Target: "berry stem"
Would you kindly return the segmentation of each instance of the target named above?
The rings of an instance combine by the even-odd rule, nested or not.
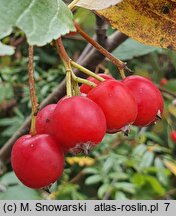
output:
[[[81,94],[78,83],[74,80],[72,78],[73,91],[74,89],[73,94],[73,95],[77,96],[81,95]]]
[[[84,73],[95,78],[96,79],[102,82],[102,81],[106,80],[105,79],[99,76],[86,68],[82,66],[71,60],[70,61],[71,65],[79,70]]]
[[[76,5],[79,1],[80,0],[73,0],[68,6],[69,9],[72,10],[73,10]]]
[[[55,39],[54,44],[54,45],[64,65],[66,70],[66,93],[68,97],[71,97],[72,95],[72,86],[71,77],[72,69],[70,63],[70,59],[66,52],[66,51],[63,45],[62,40],[60,37],[57,41]]]
[[[126,63],[123,62],[115,57],[109,52],[98,43],[90,37],[87,33],[82,30],[80,26],[76,23],[75,22],[75,27],[82,37],[84,38],[93,46],[101,53],[110,60],[113,64],[117,66],[117,68],[118,68],[122,78],[123,79],[125,78],[125,74],[124,69],[125,69],[131,72],[131,71],[128,67],[127,69]]]
[[[31,124],[30,133],[33,137],[36,133],[35,123],[36,121],[36,117],[38,110],[38,105],[39,107],[37,100],[35,88],[34,72],[33,57],[33,52],[34,54],[33,46],[30,46],[29,44],[28,53],[28,59],[29,57],[28,64],[28,72],[29,82],[30,98],[32,106],[32,117]]]
[[[71,65],[71,61],[63,45],[61,37],[60,39],[59,37],[58,41],[54,41],[54,46],[55,46],[58,53],[66,69],[66,80],[67,96],[71,97],[72,95],[73,97],[72,84],[72,78],[75,82],[79,83],[86,84],[92,87],[96,87],[96,84],[92,82],[85,79],[80,78],[75,75],[72,70]],[[78,90],[77,88],[76,92]]]
[[[73,72],[72,70],[72,74],[71,74],[74,81],[77,81],[75,82],[85,84],[93,88],[97,86],[96,85],[95,83],[90,81],[76,76]]]

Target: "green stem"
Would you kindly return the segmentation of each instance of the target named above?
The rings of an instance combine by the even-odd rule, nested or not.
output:
[[[86,84],[87,85],[93,88],[97,86],[96,85],[95,83],[90,81],[76,76],[73,72],[73,70],[71,74],[73,79],[73,80],[77,82],[78,83]]]
[[[33,46],[30,46],[29,44],[28,53],[28,59],[29,57],[28,66],[28,70],[29,82],[30,98],[32,106],[32,117],[31,124],[30,133],[32,136],[36,135],[36,117],[38,110],[38,104],[36,95],[35,86],[34,74],[33,57]]]
[[[73,95],[77,96],[81,95],[81,94],[78,83],[74,80],[73,79],[72,77],[72,82],[74,94]]]
[[[91,76],[100,81],[101,82],[105,80],[105,79],[99,76],[86,68],[82,66],[71,60],[70,59],[70,64],[74,67],[81,71],[89,76]]]
[[[66,69],[66,93],[68,97],[72,97],[72,90],[71,75],[71,70],[70,69]]]

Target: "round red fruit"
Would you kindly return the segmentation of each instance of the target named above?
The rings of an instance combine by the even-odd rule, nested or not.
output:
[[[82,93],[88,94],[89,91],[92,90],[92,87],[89,86],[85,84],[82,84],[80,87],[81,94]],[[102,73],[98,74],[99,76],[105,79],[105,80],[114,79],[112,76],[105,74]],[[95,83],[95,84],[99,84],[101,82],[96,79],[92,77],[88,77],[87,80],[88,80]]]
[[[126,78],[123,82],[130,90],[134,97],[136,101],[138,108],[138,114],[136,119],[134,123],[134,125],[139,126],[146,126],[156,121],[157,117],[161,118],[163,111],[164,105],[162,96],[160,92],[157,88],[150,80],[140,76],[134,75],[135,76],[130,76]]]
[[[173,129],[170,133],[170,136],[173,142],[176,143],[176,131],[174,130]]]
[[[111,133],[115,133],[116,132],[124,129],[124,127],[128,126],[134,122],[136,118],[137,114],[137,106],[134,99],[129,90],[122,82],[114,80],[108,80],[101,83],[96,87],[89,92],[88,94],[88,98],[89,98],[98,104],[102,109],[105,115],[107,123],[107,132]]]
[[[168,81],[166,78],[162,78],[160,82],[160,86],[164,86]]]
[[[60,141],[65,149],[70,149],[75,147],[80,148],[86,153],[91,148],[102,140],[105,134],[106,130],[106,122],[105,117],[100,107],[95,103],[89,99],[85,97],[79,96],[75,96],[73,97],[67,98],[58,102],[57,106],[53,114],[53,121],[52,126],[55,133],[55,137]]]
[[[44,134],[40,134],[42,135],[37,135],[33,136],[29,135],[25,135],[18,139],[14,145],[12,150],[11,157],[12,167],[16,175],[23,184],[31,188],[42,188],[48,186],[56,181],[62,174],[64,166],[64,156],[62,151],[50,135]]]
[[[52,104],[48,105],[38,112],[36,119],[36,128],[37,134],[52,134],[51,125],[51,118],[55,108],[56,108],[56,104]]]

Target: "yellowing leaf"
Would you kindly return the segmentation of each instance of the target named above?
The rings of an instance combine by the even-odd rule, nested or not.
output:
[[[167,168],[175,175],[176,175],[176,164],[170,161],[166,160],[164,160],[164,163]]]
[[[145,1],[141,0],[125,0],[113,7],[102,10],[97,11],[97,13],[107,19],[113,27],[118,29],[120,31],[144,44],[162,47],[165,48],[169,48],[176,49],[176,0],[149,0]]]
[[[90,166],[94,164],[94,159],[93,159],[89,157],[67,157],[66,159],[67,163],[69,163],[71,165],[78,164],[80,166]]]
[[[87,9],[94,10],[101,10],[117,4],[118,3],[122,1],[123,0],[79,0],[77,4],[76,5]]]

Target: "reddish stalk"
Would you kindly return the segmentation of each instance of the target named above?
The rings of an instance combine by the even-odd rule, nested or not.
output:
[[[29,84],[30,98],[32,106],[32,117],[31,124],[30,133],[33,137],[36,133],[36,130],[35,125],[36,117],[38,110],[38,104],[36,95],[35,86],[34,73],[33,56],[33,46],[30,46],[29,44],[28,53],[28,59],[29,57],[28,64],[28,70]]]
[[[75,27],[82,37],[84,38],[93,46],[101,53],[106,57],[115,65],[116,65],[119,70],[120,73],[123,80],[125,77],[125,75],[124,70],[128,70],[126,71],[131,72],[131,70],[125,65],[127,64],[123,62],[115,57],[109,52],[98,43],[90,37],[87,33],[83,31],[79,25],[75,22]]]

